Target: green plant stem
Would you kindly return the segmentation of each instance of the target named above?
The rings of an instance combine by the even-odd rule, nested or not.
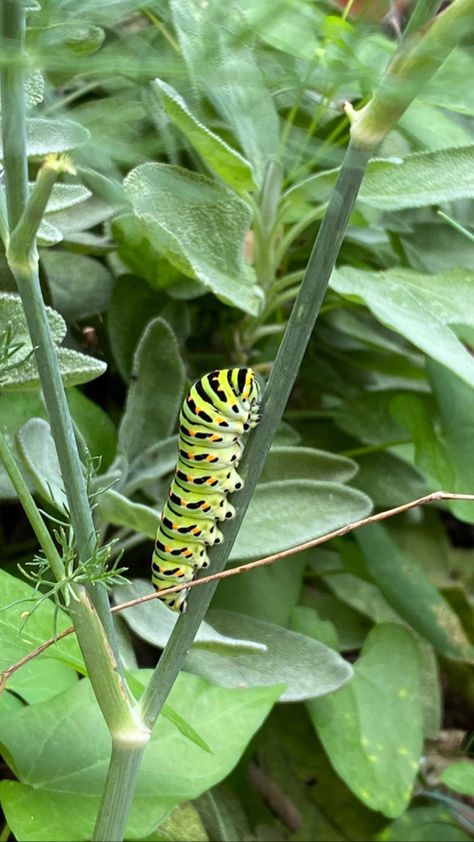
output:
[[[24,71],[24,60],[25,13],[21,3],[14,0],[3,0],[0,4],[0,32],[2,39],[2,47],[9,59],[3,68],[1,74],[2,130],[4,155],[5,184],[10,231],[14,228],[18,222],[25,206],[28,193],[28,178],[26,148],[26,122],[23,87]],[[9,115],[14,115],[14,119],[8,119]]]
[[[126,821],[132,804],[134,789],[129,783],[137,778],[146,744],[138,740],[114,739],[112,745],[111,763],[108,776],[103,794],[96,824],[93,835],[94,842],[121,842],[124,834]]]
[[[26,253],[23,258],[16,252],[15,265],[11,267],[22,301],[35,355],[44,398],[56,447],[79,555],[84,561],[91,556],[95,541],[95,530],[68,406],[58,364],[54,343],[50,332],[40,286],[37,261],[33,263]],[[14,231],[24,212],[28,195],[28,179],[26,149],[26,127],[24,89],[24,46],[25,12],[22,0],[3,0],[0,4],[0,35],[8,48],[10,59],[1,70],[2,126],[5,177],[9,230]],[[101,585],[90,589],[91,597],[113,647],[116,661],[120,662],[110,608],[105,587]]]
[[[309,260],[297,299],[294,305],[265,393],[262,418],[258,427],[248,441],[239,470],[245,481],[245,488],[239,493],[236,519],[223,525],[225,542],[212,551],[211,573],[219,572],[224,568],[251,498],[273,437],[278,427],[312,332],[343,237],[349,216],[355,201],[370,155],[369,150],[361,150],[350,145]],[[182,666],[214,593],[217,584],[213,583],[205,588],[198,588],[190,595],[188,613],[179,618],[141,701],[143,721],[148,727],[152,727]]]
[[[64,565],[43,519],[29,490],[7,442],[0,429],[0,459],[17,494],[19,500],[25,512],[52,571],[58,582],[64,577]]]
[[[351,139],[358,147],[373,149],[396,123],[400,117],[419,93],[421,88],[429,81],[456,45],[471,37],[474,31],[474,0],[455,0],[443,12],[436,16],[426,30],[419,30],[410,37],[405,39],[390,63],[378,88],[369,102],[361,110],[356,111],[350,106],[345,107],[351,123]]]

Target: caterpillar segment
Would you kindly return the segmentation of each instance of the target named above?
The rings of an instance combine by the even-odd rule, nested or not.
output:
[[[183,562],[191,565],[197,569],[207,568],[209,565],[209,559],[206,547],[207,546],[197,542],[185,541],[184,542],[177,539],[170,540],[167,536],[163,535],[156,539],[153,559],[159,562],[164,561],[171,561],[175,564]]]
[[[230,493],[240,490],[243,486],[243,480],[237,472],[235,468],[209,471],[205,468],[191,467],[178,459],[176,471],[176,477],[179,481],[180,486],[193,490],[211,490],[214,492],[221,492]]]
[[[191,516],[184,516],[174,508],[168,499],[163,510],[160,528],[165,536],[172,539],[174,538],[196,540],[207,545],[213,545],[222,542],[223,538],[222,534],[216,525],[215,519],[208,517],[202,517],[195,514]]]
[[[175,477],[169,490],[169,498],[173,506],[174,510],[189,516],[196,515],[210,517],[220,521],[230,519],[235,516],[235,510],[231,503],[227,501],[226,494],[221,492],[205,493],[199,491],[191,491],[186,487],[182,486],[179,480]]]
[[[166,589],[174,585],[189,582],[194,578],[195,571],[193,565],[189,564],[179,564],[175,561],[164,560],[159,558],[154,553],[152,565],[153,582],[158,591]],[[186,607],[186,600],[189,589],[184,589],[178,592],[164,595],[161,598],[164,603],[174,610],[184,612]]]
[[[227,501],[227,494],[241,489],[244,483],[237,471],[243,449],[242,436],[259,423],[260,415],[261,389],[251,368],[234,368],[211,371],[194,384],[184,402],[179,416],[179,451],[175,474],[169,490],[156,540],[152,566],[152,581],[159,592],[174,584],[190,582],[201,568],[207,567],[209,563],[206,546],[219,543],[224,539],[215,522],[233,518],[236,509]],[[170,609],[185,612],[188,588],[176,593],[159,597]]]
[[[241,458],[243,447],[239,440],[230,446],[215,448],[211,447],[209,443],[205,445],[196,444],[192,445],[180,441],[179,448],[179,457],[181,461],[188,466],[201,465],[205,465],[209,468],[223,468],[237,466]]]

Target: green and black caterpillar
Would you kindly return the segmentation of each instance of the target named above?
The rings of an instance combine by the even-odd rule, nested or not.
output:
[[[192,580],[200,569],[207,567],[209,563],[206,546],[221,543],[223,537],[215,522],[234,517],[236,509],[227,501],[227,494],[242,489],[243,482],[237,471],[243,449],[241,437],[258,423],[260,416],[261,389],[251,368],[233,368],[213,371],[204,376],[193,385],[182,406],[179,421],[179,453],[175,473],[162,514],[161,522],[157,533],[152,563],[152,581],[158,591]],[[164,603],[173,610],[184,612],[189,588],[179,592],[162,596]]]

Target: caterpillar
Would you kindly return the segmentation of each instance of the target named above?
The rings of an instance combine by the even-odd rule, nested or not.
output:
[[[256,426],[260,418],[261,388],[251,368],[232,368],[212,371],[193,384],[183,404],[179,418],[178,460],[157,532],[152,562],[152,581],[158,592],[177,584],[190,582],[199,570],[210,565],[206,547],[223,542],[223,535],[216,523],[234,517],[235,509],[227,499],[227,495],[242,488],[244,483],[237,470],[244,449],[240,437]],[[161,597],[162,601],[173,611],[185,612],[189,588]]]

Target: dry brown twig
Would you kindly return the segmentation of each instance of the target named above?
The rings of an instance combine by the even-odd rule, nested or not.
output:
[[[178,592],[184,588],[190,588],[204,585],[213,581],[241,574],[273,563],[277,561],[303,551],[317,546],[335,538],[340,537],[361,527],[390,518],[409,510],[432,502],[453,500],[474,502],[474,494],[466,494],[450,492],[440,490],[360,520],[351,523],[297,546],[263,558],[256,561],[234,567],[215,574],[211,574],[187,583],[174,586],[159,592],[159,595]],[[74,632],[74,627],[70,626],[55,637],[49,639],[18,661],[3,671],[0,675],[0,694],[5,688],[8,680],[12,674],[27,663],[40,655],[51,646]],[[158,598],[158,592],[154,592],[144,596],[113,606],[112,612],[118,612]]]

